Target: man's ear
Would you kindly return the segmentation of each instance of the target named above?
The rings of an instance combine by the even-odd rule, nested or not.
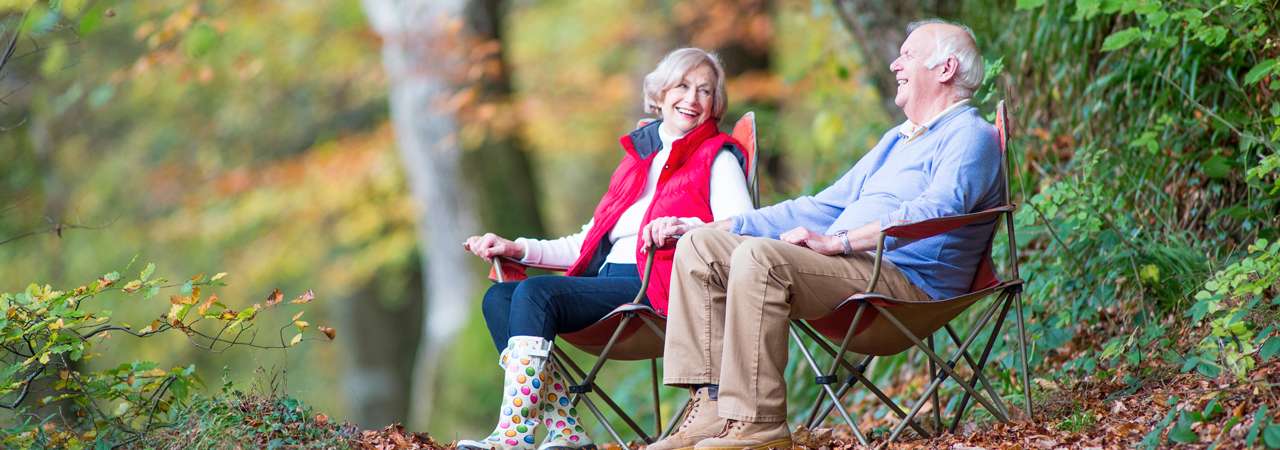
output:
[[[943,69],[938,76],[938,81],[941,83],[946,83],[952,81],[956,76],[958,72],[958,59],[954,56],[948,56],[941,65]]]

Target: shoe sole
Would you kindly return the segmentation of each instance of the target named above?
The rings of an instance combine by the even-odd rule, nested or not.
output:
[[[787,449],[792,448],[793,444],[792,440],[789,438],[784,438],[763,443],[758,445],[746,447],[696,447],[696,450],[765,450],[770,448]]]

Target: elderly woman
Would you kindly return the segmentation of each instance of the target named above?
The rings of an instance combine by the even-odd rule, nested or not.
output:
[[[468,238],[463,247],[486,260],[496,257],[518,258],[522,263],[566,268],[566,276],[535,276],[523,281],[494,284],[486,293],[483,304],[484,315],[505,373],[503,395],[498,424],[493,433],[481,441],[460,441],[457,447],[476,449],[532,449],[538,425],[546,425],[549,431],[539,449],[579,449],[596,447],[584,431],[567,395],[567,384],[562,374],[548,363],[551,342],[557,334],[578,331],[598,321],[615,308],[632,300],[640,289],[640,256],[653,243],[663,243],[669,236],[647,233],[646,224],[653,220],[699,224],[737,215],[752,208],[743,167],[743,155],[733,139],[716,128],[726,109],[723,68],[715,56],[695,47],[670,52],[643,81],[644,109],[660,118],[620,138],[624,155],[592,217],[576,234],[552,240],[517,238],[514,242],[490,233]],[[645,295],[652,306],[665,315],[673,249],[656,250],[652,278]]]

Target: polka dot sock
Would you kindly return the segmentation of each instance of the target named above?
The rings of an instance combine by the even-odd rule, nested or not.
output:
[[[564,449],[596,449],[595,445],[585,432],[584,427],[580,422],[577,409],[572,404],[572,398],[568,391],[568,382],[557,367],[550,363],[542,375],[546,377],[543,388],[544,401],[541,406],[542,424],[547,427],[548,433],[538,450]]]
[[[539,337],[515,336],[510,338],[507,350],[503,352],[504,372],[503,402],[501,406],[498,424],[494,431],[482,441],[463,440],[457,443],[458,449],[513,450],[530,450],[534,448],[535,434],[544,403],[542,389],[548,377],[545,373],[551,342]]]

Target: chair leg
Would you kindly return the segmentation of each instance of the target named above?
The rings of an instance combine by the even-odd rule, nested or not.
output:
[[[940,402],[938,390],[935,390],[931,397],[933,404],[935,429],[942,433],[942,424]],[[930,373],[930,380],[938,378],[940,374],[939,370],[934,362],[930,360],[928,365],[928,369]],[[935,350],[934,339],[931,334],[927,339],[928,346],[931,350]]]
[[[840,365],[850,372],[861,384],[867,388],[901,418],[906,418],[906,413],[890,397],[875,387],[874,383],[865,376],[866,368],[876,360],[871,356],[866,356],[860,365],[856,367],[842,358],[837,358]],[[828,354],[836,358],[836,353],[827,343],[821,335],[800,321],[792,321],[794,326],[804,332],[823,350]],[[916,421],[911,421],[910,425],[919,435],[927,437],[933,435],[925,430]],[[827,405],[826,410],[816,417],[815,425],[821,423],[836,405]],[[842,386],[842,391],[837,393],[842,402],[845,389],[853,386]]]
[[[986,397],[979,394],[964,378],[960,377],[949,364],[931,350],[890,312],[883,307],[873,304],[876,309],[882,314],[919,349],[930,359],[934,361],[965,390],[967,391],[1002,421],[1009,420]],[[979,323],[976,329],[982,329],[995,313],[992,307]],[[960,347],[958,352],[965,351],[977,335],[972,333]],[[960,357],[955,357],[952,361],[958,361]]]
[[[661,403],[659,387],[659,378],[657,366],[657,359],[650,359],[651,368],[654,405],[655,423],[655,435],[662,435],[663,429],[664,429],[661,414]]]
[[[662,440],[669,436],[675,429],[685,418],[692,402],[692,397],[691,397],[685,401],[683,405],[669,423],[666,428],[659,437],[658,440]]]
[[[586,405],[602,426],[604,426],[611,436],[618,444],[620,448],[629,448],[624,440],[613,426],[608,422],[607,418],[591,400],[587,396],[582,396],[583,403]]]
[[[580,392],[572,392],[572,403],[576,405],[581,401],[587,404],[600,421],[613,435],[618,436],[617,431],[613,429],[604,415],[598,412],[598,408],[590,399],[588,394],[593,392],[639,436],[647,443],[652,443],[653,439],[647,434],[641,426],[604,392],[594,382],[595,373],[586,373],[561,350],[553,345],[552,351],[560,366],[570,368],[565,375],[573,390],[580,390]],[[608,353],[602,352],[600,359],[606,359]],[[601,364],[597,364],[592,370],[599,370]],[[575,375],[582,378],[575,380]]]
[[[870,445],[867,439],[858,428],[855,422],[846,409],[839,405],[840,400],[830,386],[830,384],[821,384],[822,388],[825,392],[836,404],[841,414],[850,427],[852,432],[858,440],[861,445],[868,446]],[[815,373],[821,373],[816,362],[806,346],[804,346],[802,341],[799,336],[795,331],[794,327],[788,327],[789,332],[793,340],[799,344],[799,348],[805,359]]]
[[[1034,423],[1033,407],[1031,399],[1030,380],[1031,374],[1028,368],[1028,346],[1024,322],[1022,298],[1021,292],[1014,293],[1019,333],[1019,339],[1021,358],[1021,364],[1025,401],[1024,405],[1027,415],[1028,420]]]
[[[988,341],[979,359],[976,363],[966,351],[962,354],[974,371],[973,381],[979,381],[994,400],[999,398],[994,388],[982,373],[988,360],[996,339],[1001,331],[1012,300],[1010,296],[1004,295],[999,298],[1003,301],[997,303],[1001,309],[997,317],[997,322],[988,335]],[[951,426],[949,428],[952,433],[956,431],[968,405],[969,395],[966,391],[962,397]],[[959,336],[949,324],[945,328],[955,342],[960,343]],[[995,402],[1001,409],[1003,414],[1009,417],[1009,412],[1002,402]],[[975,333],[980,332],[978,329]]]

